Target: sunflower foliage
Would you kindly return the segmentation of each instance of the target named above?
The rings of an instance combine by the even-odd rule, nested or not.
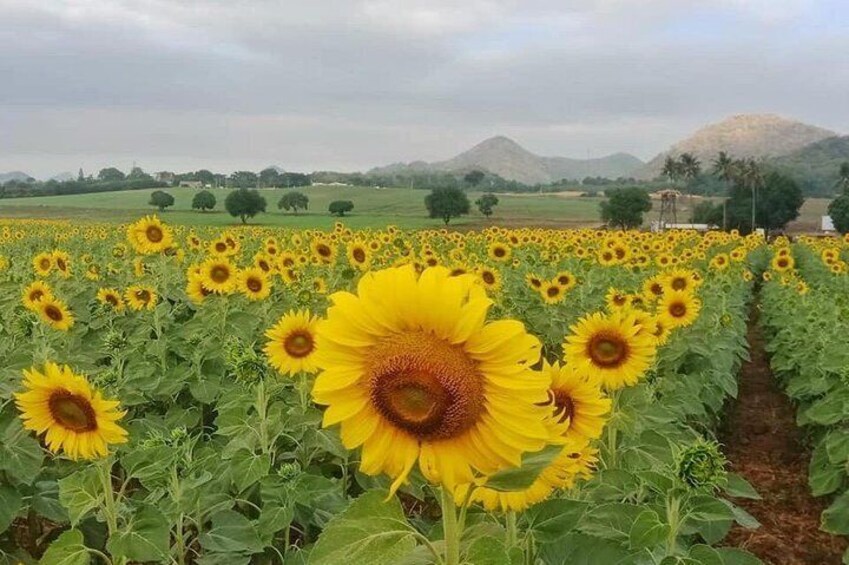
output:
[[[329,231],[243,227],[221,230],[167,225],[152,215],[125,226],[28,220],[0,223],[0,563],[356,564],[536,564],[595,563],[747,565],[758,561],[744,551],[719,547],[734,522],[757,528],[755,520],[728,498],[758,496],[743,479],[727,471],[714,437],[724,402],[737,394],[736,373],[746,354],[745,331],[754,275],[773,259],[753,235],[488,228],[481,232],[371,230],[355,232],[338,223]],[[811,265],[810,288],[769,282],[765,306],[786,304],[793,319],[791,300],[824,301],[844,279],[811,249],[800,249],[796,266]],[[835,347],[825,372],[807,386],[789,379],[788,388],[811,402],[810,421],[842,434],[835,406],[820,407],[815,397],[837,390],[842,349]],[[831,471],[816,480],[838,492],[845,478],[840,439],[835,435],[817,454]],[[796,367],[827,350],[825,341]],[[827,311],[829,324],[846,318]]]
[[[849,279],[847,275],[847,242],[845,238],[804,239],[792,245],[781,239],[770,248],[770,263],[763,275],[761,321],[767,340],[766,348],[771,357],[771,365],[786,393],[797,404],[796,423],[804,428],[813,448],[809,469],[808,483],[813,495],[830,497],[833,501],[822,514],[821,529],[832,534],[849,535],[849,406],[848,381],[849,353],[845,346],[845,333],[849,328]],[[849,561],[848,551],[843,562]]]

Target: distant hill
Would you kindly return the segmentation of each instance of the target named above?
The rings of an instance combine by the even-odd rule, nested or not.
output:
[[[582,179],[588,176],[614,178],[631,176],[645,164],[630,154],[620,153],[593,159],[574,159],[563,157],[543,157],[530,152],[514,141],[504,136],[497,136],[488,139],[466,151],[446,161],[428,163],[423,161],[415,161],[408,163],[398,163],[369,170],[369,174],[395,174],[409,172],[440,171],[457,172],[480,169],[496,174],[505,179],[519,182],[530,185],[551,183],[565,178],[572,179]]]
[[[795,178],[801,184],[804,191],[809,194],[830,195],[838,179],[838,172],[841,164],[849,161],[849,136],[834,136],[805,146],[785,155],[772,159],[771,164]]]
[[[693,153],[706,167],[720,151],[725,151],[733,157],[776,157],[789,154],[808,145],[837,135],[835,132],[771,114],[742,114],[730,117],[720,122],[706,126],[698,130],[691,136],[676,143],[666,151],[656,156],[638,173],[641,178],[653,178],[660,175],[666,157],[670,155],[676,156],[685,152]]]
[[[50,180],[54,180],[60,182],[72,180],[76,180],[77,176],[71,173],[66,171],[67,172],[62,172],[55,175],[50,178]]]
[[[31,179],[34,180],[31,176],[23,172],[19,171],[14,171],[6,173],[0,173],[0,184],[12,181],[27,181]]]

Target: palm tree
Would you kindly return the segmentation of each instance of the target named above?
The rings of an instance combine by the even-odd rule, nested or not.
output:
[[[682,178],[682,171],[680,162],[670,155],[666,157],[661,173],[662,175],[667,177],[671,182],[675,183]]]
[[[835,186],[839,191],[845,193],[849,193],[849,161],[841,163],[839,170],[838,176],[838,180]]]
[[[690,153],[682,153],[679,158],[680,167],[683,178],[688,181],[691,181],[699,175],[701,171],[701,163],[695,156]]]
[[[743,186],[750,188],[752,192],[752,232],[754,232],[756,225],[756,199],[757,189],[763,187],[765,182],[764,175],[758,162],[752,158],[740,161],[740,176]]]
[[[724,151],[720,151],[712,164],[712,173],[720,179],[728,183],[733,182],[736,172],[736,162]]]

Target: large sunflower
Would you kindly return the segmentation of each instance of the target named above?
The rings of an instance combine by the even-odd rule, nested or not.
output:
[[[53,257],[52,253],[46,252],[41,252],[33,258],[33,267],[35,272],[38,276],[45,277],[50,274],[50,273],[53,268]]]
[[[540,357],[540,344],[518,321],[504,320],[488,323],[484,320],[492,303],[471,275],[451,277],[447,267],[427,268],[419,277],[410,265],[368,273],[359,282],[357,296],[346,292],[333,293],[327,319],[319,328],[317,361],[323,372],[318,376],[312,393],[317,403],[327,406],[323,422],[327,427],[341,422],[342,443],[350,450],[362,446],[361,471],[371,476],[383,472],[394,478],[391,491],[400,487],[416,462],[427,479],[453,490],[456,485],[473,482],[477,472],[488,475],[507,467],[520,465],[522,453],[542,449],[550,438],[544,421],[547,410],[537,405],[547,401],[548,378],[529,369]]]
[[[173,246],[174,242],[172,233],[170,228],[165,225],[155,216],[147,216],[128,226],[127,231],[127,238],[137,253],[144,254],[153,254],[160,253]]]
[[[262,300],[266,298],[270,295],[271,287],[271,283],[267,274],[259,267],[252,267],[240,271],[237,277],[237,289],[252,301]]]
[[[119,312],[123,311],[125,307],[125,303],[119,291],[113,288],[102,288],[98,290],[97,299],[103,305],[108,306]]]
[[[309,311],[291,311],[286,314],[270,329],[265,334],[269,340],[264,349],[270,363],[281,373],[291,376],[300,372],[312,373],[318,369],[315,361],[316,345],[316,333],[319,323],[318,318],[311,316]]]
[[[74,316],[64,302],[51,296],[43,298],[37,302],[37,312],[40,318],[52,328],[61,331],[68,331],[74,324]]]
[[[563,347],[567,363],[574,365],[579,375],[588,378],[598,378],[606,390],[614,390],[635,384],[652,363],[656,349],[653,338],[648,332],[641,332],[641,326],[635,323],[634,313],[618,310],[606,316],[598,312],[585,317],[570,328],[572,333],[566,337]]]
[[[61,367],[54,363],[47,363],[42,372],[34,368],[24,371],[23,386],[28,390],[15,394],[17,407],[20,411],[24,427],[39,434],[44,434],[47,447],[54,453],[58,453],[61,448],[71,460],[104,458],[108,453],[108,445],[126,443],[128,433],[116,423],[126,413],[118,410],[118,401],[104,399],[99,391],[93,389],[85,377],[76,374],[67,366]]]
[[[151,310],[155,308],[158,298],[156,291],[152,287],[134,285],[129,287],[125,291],[125,298],[131,309],[135,311],[140,311],[144,309]]]
[[[690,292],[680,291],[676,292],[666,292],[658,305],[658,318],[664,323],[671,328],[689,326],[697,319],[701,306],[701,300]]]
[[[220,294],[229,294],[233,289],[235,285],[237,276],[237,269],[228,259],[221,257],[206,260],[200,267],[200,274],[202,278],[204,287],[208,290]]]

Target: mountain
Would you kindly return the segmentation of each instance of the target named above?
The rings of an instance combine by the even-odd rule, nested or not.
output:
[[[408,163],[398,163],[369,170],[368,174],[391,174],[436,171],[461,172],[476,169],[482,169],[508,180],[514,180],[528,185],[551,183],[565,178],[574,179],[581,179],[587,176],[599,176],[613,178],[631,175],[643,166],[643,162],[631,155],[618,153],[604,157],[591,159],[574,159],[563,157],[543,157],[530,152],[514,141],[504,136],[495,136],[448,160],[430,163],[422,161],[415,161]]]
[[[733,157],[775,157],[789,154],[808,145],[838,134],[828,130],[771,114],[742,114],[730,117],[720,122],[706,126],[698,130],[691,136],[675,144],[666,151],[656,156],[638,173],[641,178],[653,178],[660,175],[666,157],[688,152],[693,154],[701,161],[704,169],[720,151],[725,151]]]
[[[834,136],[808,145],[782,156],[771,159],[771,164],[793,177],[800,183],[804,191],[808,194],[831,195],[838,179],[838,172],[842,163],[849,162],[849,136]]]
[[[34,178],[29,175],[23,172],[19,171],[13,171],[6,173],[0,173],[0,184],[12,181],[27,181]]]

